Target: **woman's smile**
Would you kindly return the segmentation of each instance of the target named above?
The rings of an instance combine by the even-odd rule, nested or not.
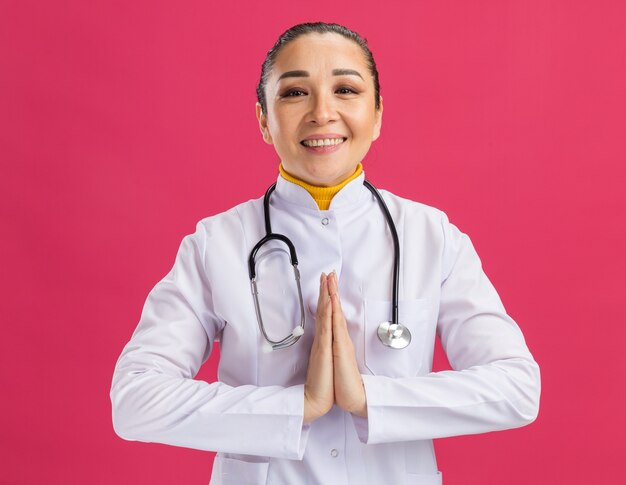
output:
[[[347,137],[333,134],[328,134],[324,135],[316,135],[308,137],[301,141],[300,143],[309,153],[320,154],[325,154],[337,151],[347,139]]]

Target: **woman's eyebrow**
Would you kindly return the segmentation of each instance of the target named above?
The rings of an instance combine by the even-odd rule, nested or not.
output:
[[[280,75],[280,76],[277,81],[277,82],[285,78],[294,77],[309,77],[310,75],[308,71],[300,70],[294,70],[292,71],[288,71]]]
[[[279,76],[277,82],[283,79],[293,77],[310,77],[309,72],[304,70],[294,70],[285,72]],[[333,76],[351,75],[357,76],[363,79],[362,75],[358,71],[351,69],[334,69],[332,72]]]
[[[332,74],[336,76],[349,75],[354,75],[360,77],[362,80],[363,78],[359,72],[355,70],[351,69],[333,69]]]

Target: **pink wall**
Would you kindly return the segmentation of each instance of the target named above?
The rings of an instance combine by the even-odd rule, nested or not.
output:
[[[252,2],[219,8],[203,1],[41,2],[4,0],[0,9],[0,248],[2,256],[0,366],[0,483],[108,484],[117,483],[208,483],[212,455],[204,452],[121,440],[112,430],[108,392],[115,361],[135,327],[147,292],[170,268],[181,238],[194,230],[196,220],[261,194],[277,174],[277,156],[261,140],[254,115],[255,87],[264,55],[280,32],[295,22],[321,20],[342,22],[367,36],[380,68],[385,110],[383,133],[364,163],[369,178],[381,187],[440,208],[471,237],[509,312],[519,323],[543,372],[541,415],[531,427],[513,431],[442,440],[436,443],[446,485],[626,483],[624,467],[626,324],[623,317],[625,258],[626,67],[625,4],[619,1],[531,0],[379,2],[368,1]],[[208,378],[215,372],[213,360],[198,377]],[[234,174],[254,174],[237,184],[228,178]]]

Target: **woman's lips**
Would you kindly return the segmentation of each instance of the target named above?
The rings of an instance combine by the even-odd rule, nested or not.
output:
[[[333,137],[331,138],[313,138],[304,140],[300,142],[303,147],[308,151],[312,153],[323,154],[329,153],[338,150],[341,146],[346,140],[346,137]]]

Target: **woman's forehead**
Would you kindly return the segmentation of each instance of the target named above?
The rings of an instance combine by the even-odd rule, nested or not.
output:
[[[299,37],[284,46],[277,55],[272,72],[272,76],[280,76],[281,72],[295,70],[304,70],[308,68],[325,66],[329,69],[347,68],[358,69],[365,76],[367,68],[367,64],[364,53],[359,45],[353,41],[336,33],[310,33]]]

